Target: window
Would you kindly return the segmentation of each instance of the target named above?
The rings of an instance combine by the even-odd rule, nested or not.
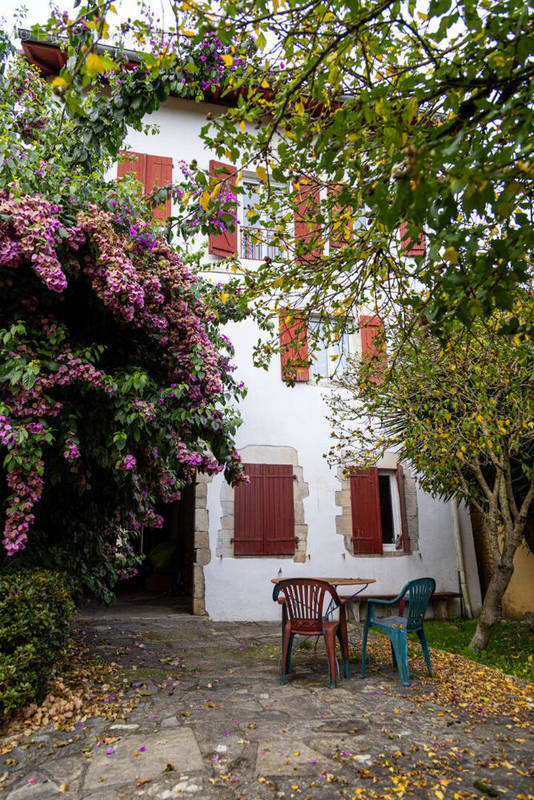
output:
[[[354,472],[350,478],[353,544],[355,554],[375,554],[398,550],[407,550],[407,527],[404,472],[399,464],[396,470],[381,470],[374,468],[364,471]]]
[[[235,488],[234,511],[234,556],[259,555],[293,555],[295,551],[295,529],[293,487],[294,479],[292,465],[245,464],[245,471],[250,479],[250,484],[240,484]]]
[[[242,207],[241,242],[241,254],[244,259],[261,260],[268,257],[274,260],[280,256],[280,248],[273,243],[274,231],[256,226],[252,223],[252,219],[257,215],[265,201],[260,198],[259,184],[252,182],[244,182],[245,192],[243,196]],[[280,195],[282,190],[271,187],[270,192],[275,195]]]
[[[348,332],[344,332],[338,340],[329,343],[327,338],[324,334],[324,324],[321,320],[315,319],[310,320],[310,329],[313,339],[313,343],[311,355],[311,365],[310,367],[312,375],[327,378],[341,375],[345,370],[347,357],[350,351],[349,345],[350,341]]]
[[[120,151],[124,159],[117,164],[117,177],[127,174],[134,174],[143,185],[145,190],[145,196],[149,196],[153,193],[155,188],[163,187],[172,184],[172,158],[125,151]],[[153,209],[153,217],[164,222],[171,216],[171,198],[169,197],[164,204]]]

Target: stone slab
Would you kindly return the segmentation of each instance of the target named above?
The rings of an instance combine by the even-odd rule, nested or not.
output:
[[[93,791],[100,786],[104,787],[131,783],[142,778],[153,780],[162,775],[165,768],[169,763],[175,767],[176,771],[199,772],[203,770],[202,758],[193,732],[189,729],[167,730],[164,735],[128,736],[112,744],[114,753],[108,755],[105,745],[101,748],[93,747],[93,760],[90,764],[84,782],[84,791]],[[144,751],[139,750],[144,747]]]
[[[258,744],[258,748],[255,771],[257,776],[276,775],[312,775],[324,770],[331,772],[337,768],[336,764],[316,750],[309,747],[302,742],[292,737],[278,738],[267,741],[263,741]]]
[[[7,795],[7,800],[48,800],[48,798],[65,796],[59,792],[59,788],[56,784],[41,773],[34,771],[25,776]]]

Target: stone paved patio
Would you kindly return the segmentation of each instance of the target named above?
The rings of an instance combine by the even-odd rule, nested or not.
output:
[[[100,656],[120,663],[131,680],[146,687],[140,703],[124,720],[91,719],[73,731],[42,730],[31,735],[9,754],[0,757],[0,775],[4,772],[5,787],[0,793],[7,800],[43,800],[61,796],[83,800],[110,800],[191,798],[240,800],[368,798],[479,798],[491,796],[491,790],[506,798],[534,798],[532,717],[534,701],[522,687],[519,705],[512,694],[498,713],[489,714],[451,699],[454,709],[435,702],[435,682],[447,680],[436,668],[436,678],[430,679],[417,662],[412,672],[413,686],[404,689],[389,663],[376,662],[365,681],[360,680],[358,658],[352,664],[352,677],[329,690],[325,653],[306,649],[296,653],[292,674],[284,688],[278,682],[279,626],[269,623],[218,623],[181,613],[171,606],[142,604],[83,611],[80,618],[85,634]]]

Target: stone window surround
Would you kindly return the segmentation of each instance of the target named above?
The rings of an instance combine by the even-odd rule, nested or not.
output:
[[[243,463],[274,464],[292,465],[295,478],[294,485],[294,506],[296,547],[294,555],[260,556],[256,555],[246,556],[238,556],[239,559],[260,558],[292,559],[297,563],[305,563],[306,557],[308,526],[305,522],[303,499],[309,495],[308,484],[303,481],[303,467],[298,464],[298,454],[294,447],[286,446],[258,445],[248,445],[238,450]],[[234,489],[224,481],[221,490],[221,506],[222,510],[221,527],[218,532],[216,550],[216,556],[220,558],[234,558],[233,534],[234,530]]]
[[[338,478],[341,484],[341,489],[335,493],[335,504],[343,510],[336,517],[336,533],[344,537],[345,550],[352,556],[356,558],[374,558],[403,557],[419,550],[417,491],[417,486],[407,462],[400,462],[404,469],[405,485],[405,496],[408,546],[407,551],[387,551],[375,554],[360,554],[354,553],[352,530],[352,510],[351,501],[350,478],[344,475],[342,467],[338,471]],[[375,466],[380,470],[396,470],[399,463],[398,456],[394,453],[387,453],[377,461]]]

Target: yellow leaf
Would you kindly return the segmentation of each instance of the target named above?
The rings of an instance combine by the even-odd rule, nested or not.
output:
[[[418,103],[417,99],[414,95],[410,100],[407,105],[406,114],[406,118],[409,122],[416,116],[418,108]]]
[[[86,68],[89,75],[94,76],[95,74],[105,72],[107,68],[105,63],[101,57],[95,53],[91,53],[86,60]]]
[[[273,282],[272,286],[275,287],[281,287],[283,284],[283,277],[279,277]]]
[[[182,198],[182,203],[185,209],[186,206],[187,207],[189,201],[190,195],[190,193],[188,192],[184,194]]]
[[[57,77],[52,81],[51,86],[53,88],[63,88],[67,86],[67,82],[64,78],[60,77]]]
[[[210,193],[207,191],[203,191],[200,197],[199,203],[203,210],[207,211],[209,205],[210,199]]]
[[[240,127],[243,132],[244,132],[246,127],[245,124],[244,120],[241,120],[240,123]]]
[[[234,62],[234,57],[228,54],[224,54],[221,56],[226,66],[232,66]]]
[[[211,198],[212,200],[216,198],[220,192],[222,188],[222,183],[218,183],[214,188],[212,192],[211,193]]]
[[[445,260],[449,261],[450,263],[454,264],[458,263],[458,254],[455,248],[451,246],[445,249],[444,256]]]
[[[267,173],[264,167],[260,165],[256,169],[256,173],[257,175],[260,180],[266,183],[267,181]]]
[[[229,296],[229,294],[227,293],[221,293],[219,296],[222,303],[225,304]]]

